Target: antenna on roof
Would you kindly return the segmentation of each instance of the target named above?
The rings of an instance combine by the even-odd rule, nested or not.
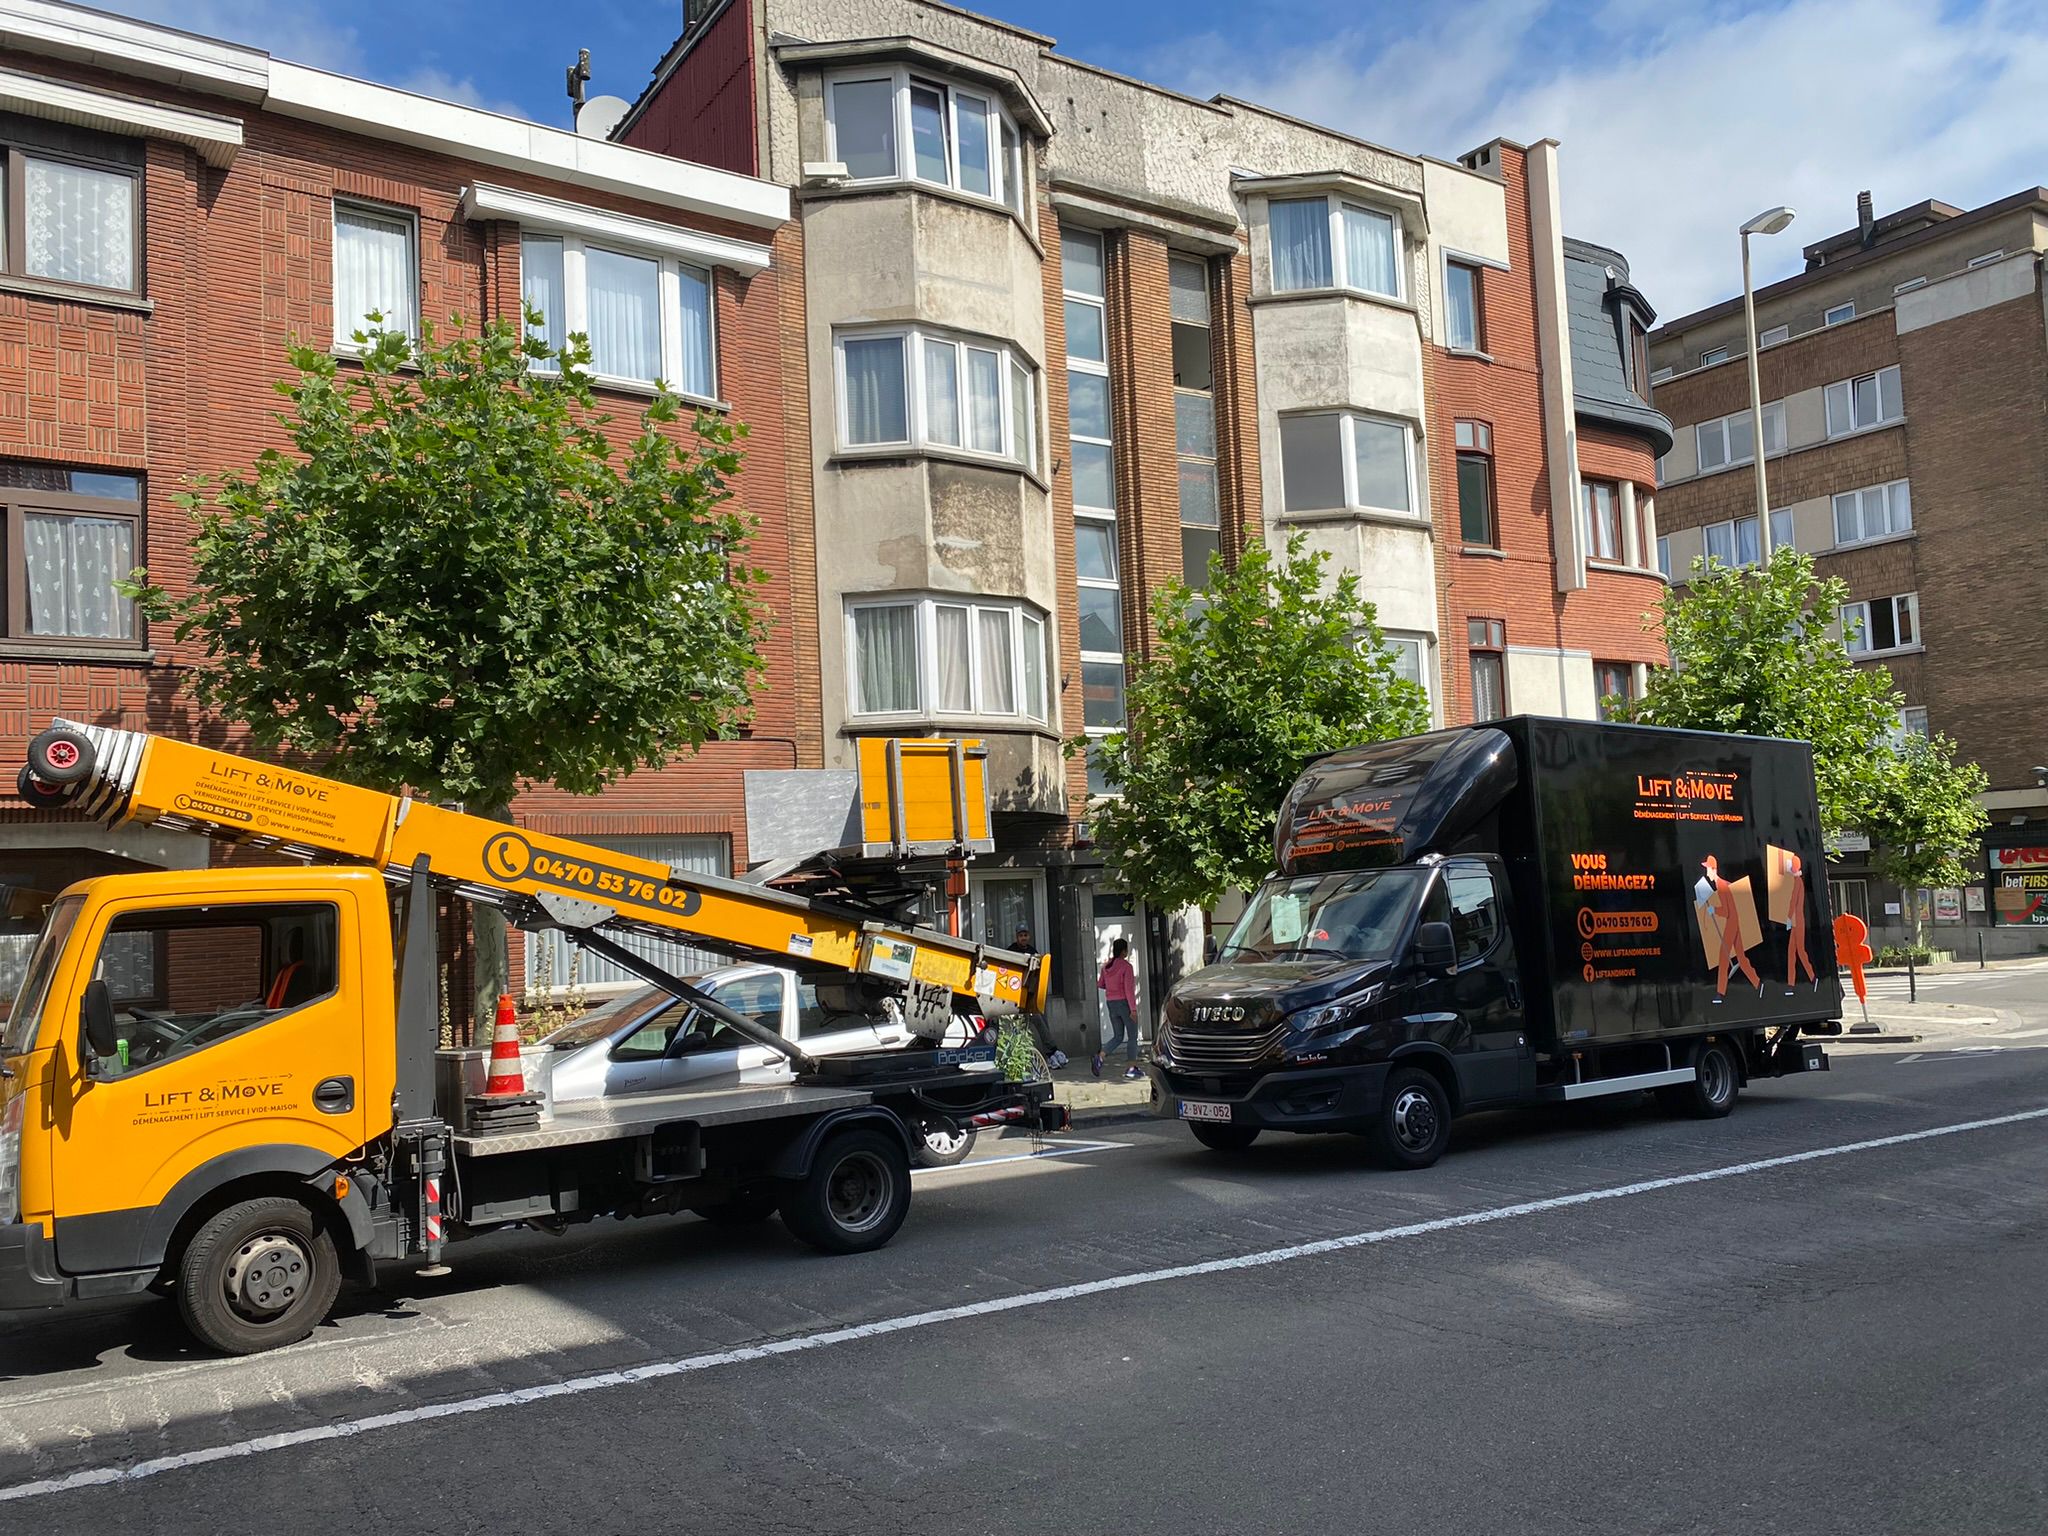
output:
[[[590,54],[589,49],[581,49],[576,63],[566,70],[565,91],[575,108],[580,109],[585,101],[585,85],[591,79]]]

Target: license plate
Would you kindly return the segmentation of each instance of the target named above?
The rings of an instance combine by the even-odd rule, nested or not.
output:
[[[1179,1117],[1186,1120],[1214,1121],[1227,1122],[1232,1119],[1232,1107],[1229,1103],[1182,1100],[1179,1105]]]

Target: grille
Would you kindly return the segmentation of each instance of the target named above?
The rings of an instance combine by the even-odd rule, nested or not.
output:
[[[1172,1063],[1175,1067],[1192,1071],[1225,1071],[1253,1066],[1273,1056],[1288,1029],[1285,1021],[1262,1031],[1215,1031],[1176,1025],[1169,1029],[1168,1046]]]

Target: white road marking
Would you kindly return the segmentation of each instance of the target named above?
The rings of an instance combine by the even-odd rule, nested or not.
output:
[[[1755,1160],[1238,1255],[1027,1292],[746,1346],[281,1432],[124,1465],[96,1467],[0,1489],[0,1503],[101,1486],[139,1482],[172,1472],[396,1428],[580,1395],[841,1345],[907,1331],[1171,1281],[1259,1268],[1411,1238],[1988,1129],[2048,1119],[2048,1106],[2029,1110]]]
[[[2001,1045],[1987,1044],[1958,1047],[1940,1051],[1911,1053],[1896,1059],[1894,1064],[1900,1065],[1940,1060],[1952,1060],[1997,1053],[2004,1049]]]
[[[914,1179],[1028,1161],[1076,1155],[1089,1152],[1126,1149],[1130,1143],[1083,1141],[1046,1146],[1030,1152],[975,1159],[944,1167],[914,1169],[912,1175]]]

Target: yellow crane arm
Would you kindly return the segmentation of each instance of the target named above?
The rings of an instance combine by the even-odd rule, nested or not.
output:
[[[1031,957],[755,885],[692,873],[621,853],[165,737],[59,720],[30,746],[30,773],[47,784],[68,786],[67,804],[109,824],[148,824],[271,849],[309,862],[363,862],[402,878],[424,857],[431,877],[470,899],[518,908],[537,923],[608,935],[638,932],[677,939],[733,955],[857,972],[979,999],[995,1010],[1043,1011],[1048,980],[1045,956]],[[43,744],[82,739],[69,756]]]

